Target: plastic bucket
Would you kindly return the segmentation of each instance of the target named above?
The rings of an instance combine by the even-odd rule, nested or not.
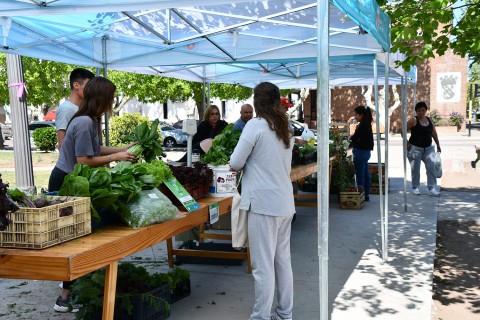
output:
[[[236,183],[236,172],[231,170],[230,165],[223,165],[217,166],[207,165],[212,169],[213,173],[213,177],[209,189],[209,196],[214,197],[224,197],[233,196],[235,191]]]

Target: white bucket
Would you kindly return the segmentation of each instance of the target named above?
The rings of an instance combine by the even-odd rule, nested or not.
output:
[[[213,178],[210,184],[209,191],[209,196],[214,197],[224,197],[233,196],[235,191],[236,183],[236,172],[231,170],[229,165],[224,165],[216,166],[208,165],[213,171]]]

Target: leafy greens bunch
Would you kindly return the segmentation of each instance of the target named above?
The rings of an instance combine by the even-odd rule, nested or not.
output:
[[[227,126],[220,134],[215,137],[212,143],[212,146],[207,153],[203,155],[202,160],[207,163],[213,165],[224,165],[228,164],[229,159],[235,148],[238,142],[241,135],[241,130],[233,130],[234,124],[232,123]]]
[[[119,162],[114,168],[90,168],[89,166],[81,164],[76,164],[73,171],[66,176],[63,184],[58,193],[61,196],[68,196],[91,197],[91,206],[92,218],[98,221],[100,218],[96,209],[101,208],[112,209],[117,212],[123,213],[129,215],[128,209],[124,206],[131,201],[141,190],[154,188],[160,185],[164,179],[171,176],[171,172],[168,166],[160,161],[156,160],[150,164],[148,163],[141,163],[133,164],[129,162]]]
[[[134,154],[138,157],[144,158],[146,162],[150,162],[156,159],[163,154],[163,150],[161,146],[161,138],[158,131],[159,120],[157,119],[152,122],[150,127],[148,122],[146,121],[137,126],[134,131],[131,141],[138,141],[138,144],[131,147],[127,150],[130,153]]]

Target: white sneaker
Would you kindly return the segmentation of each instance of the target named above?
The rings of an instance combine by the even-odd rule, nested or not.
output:
[[[418,187],[413,189],[412,190],[413,194],[418,195],[420,195],[420,192]]]
[[[432,196],[436,197],[440,196],[440,192],[438,191],[434,188],[433,188],[429,191],[429,195]]]

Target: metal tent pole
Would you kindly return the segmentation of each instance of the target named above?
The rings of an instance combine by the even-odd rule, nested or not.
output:
[[[326,320],[329,319],[328,304],[328,267],[329,253],[328,251],[329,239],[329,154],[328,150],[329,130],[330,91],[329,84],[329,1],[317,0],[317,90],[317,132],[319,132],[319,140],[317,144],[317,162],[319,165],[317,172],[317,206],[319,209],[317,216],[318,240],[319,272],[319,287],[320,319]]]
[[[379,93],[378,84],[378,67],[377,60],[375,59],[373,60],[374,82],[374,94],[376,118],[375,120],[376,126],[377,155],[378,174],[379,176],[379,200],[380,218],[382,250],[383,252],[384,242],[384,235],[385,231],[384,226],[384,208],[383,203],[384,199],[383,190],[383,169],[381,163],[382,163],[381,144],[380,119],[379,105],[378,100]]]
[[[6,54],[6,59],[8,86],[12,120],[12,127],[14,155],[15,176],[16,186],[18,189],[35,194],[36,190],[34,184],[33,167],[30,140],[28,126],[28,119],[26,99],[26,92],[23,75],[23,69],[21,56],[13,54]]]
[[[407,147],[406,149],[407,141],[407,104],[406,102],[407,94],[406,77],[401,76],[402,82],[401,81],[402,86],[402,142],[404,174],[404,212],[407,212],[408,208],[407,203],[407,183],[406,179],[407,173]]]
[[[102,40],[102,57],[103,73],[103,77],[107,79],[107,47],[106,49],[107,43],[107,37],[103,35]],[[106,112],[104,116],[105,130],[105,146],[109,146],[109,116],[111,116],[107,113]]]
[[[388,154],[389,144],[390,117],[389,112],[389,56],[390,52],[387,50],[385,57],[385,89],[385,183],[384,214],[385,218],[384,225],[385,231],[384,229],[383,248],[382,252],[383,254],[383,262],[387,262],[388,256],[388,234],[389,212],[389,192],[388,194],[389,186],[389,178],[388,171],[389,158]]]

